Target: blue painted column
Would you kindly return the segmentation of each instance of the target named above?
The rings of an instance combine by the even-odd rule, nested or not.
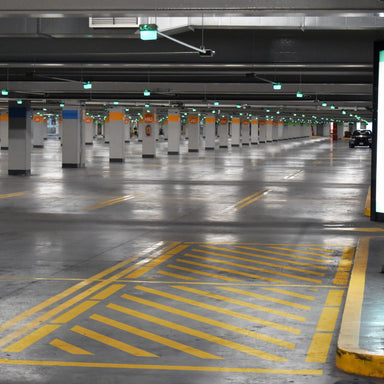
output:
[[[14,101],[9,101],[9,143],[8,166],[8,175],[25,175],[27,176],[31,174],[31,121],[30,102],[25,102],[21,105]]]

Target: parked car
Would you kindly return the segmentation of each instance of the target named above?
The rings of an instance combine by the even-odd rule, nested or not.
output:
[[[349,146],[350,148],[354,148],[356,146],[367,146],[372,147],[372,132],[369,130],[357,130],[352,133],[352,134],[349,140]]]

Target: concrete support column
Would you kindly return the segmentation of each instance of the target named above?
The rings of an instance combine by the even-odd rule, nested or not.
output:
[[[105,144],[109,144],[110,142],[110,120],[108,116],[104,121],[104,142]]]
[[[124,141],[125,143],[129,143],[130,141],[131,123],[131,120],[129,118],[125,118],[124,121]]]
[[[228,123],[229,121],[227,117],[223,117],[219,119],[218,131],[219,137],[219,147],[222,148],[228,148]]]
[[[31,129],[30,102],[24,102],[21,106],[15,101],[9,101],[9,144],[8,167],[8,175],[31,175]]]
[[[272,142],[273,140],[273,122],[271,121],[266,121],[266,142]]]
[[[266,141],[266,136],[267,138],[266,131],[266,122],[265,120],[261,120],[260,122],[259,120],[259,143],[265,143]]]
[[[283,121],[279,121],[278,126],[278,141],[283,140],[283,137],[284,125]]]
[[[109,149],[110,157],[110,162],[124,162],[125,154],[125,144],[124,146],[125,138],[124,115],[123,109],[120,107],[115,107],[110,110],[109,116],[110,143]]]
[[[150,112],[144,112],[143,117],[142,124],[141,122],[142,128],[142,158],[154,158],[156,155],[156,136],[155,132],[156,118],[156,114],[154,109],[151,109]]]
[[[231,123],[231,146],[234,147],[238,147],[240,144],[240,118],[238,117],[233,117]]]
[[[277,141],[278,139],[278,122],[276,121],[273,122],[272,131],[272,141]]]
[[[216,122],[215,115],[211,114],[206,117],[205,124],[205,149],[208,150],[214,150],[215,148],[216,128],[215,124]]]
[[[188,151],[191,152],[197,152],[199,151],[200,127],[200,121],[199,117],[196,113],[195,115],[190,115],[188,118]]]
[[[257,145],[259,142],[259,122],[257,117],[253,116],[251,122],[251,144],[253,145]]]
[[[168,119],[166,119],[165,121],[164,119],[163,128],[163,132],[164,140],[167,141],[168,139]]]
[[[241,129],[242,143],[243,147],[245,145],[249,145],[250,141],[250,120],[246,118],[243,118],[241,122]]]
[[[141,142],[143,141],[143,133],[145,124],[144,119],[140,119],[138,122],[138,130],[137,128],[138,134],[138,141]]]
[[[63,119],[64,118],[60,117],[58,123],[58,131],[59,139],[61,142],[62,136],[62,129]]]
[[[32,120],[31,125],[32,139],[33,147],[36,148],[43,148],[44,146],[44,128],[45,124],[42,116],[36,114],[35,116],[34,114]]]
[[[1,149],[4,150],[8,150],[9,144],[9,117],[8,113],[2,113],[0,117],[0,141]]]
[[[48,132],[48,120],[49,119],[45,118],[43,120],[43,140],[47,140]]]
[[[168,155],[179,155],[180,145],[181,128],[180,117],[180,113],[178,109],[169,109],[168,112]]]
[[[85,116],[83,120],[84,124],[85,140],[85,144],[88,145],[93,145],[93,139],[94,129],[93,118],[88,116]]]
[[[62,168],[80,168],[85,166],[85,161],[84,154],[85,150],[84,137],[84,125],[82,119],[81,109],[78,101],[72,101],[68,100],[65,104],[62,114],[63,114],[62,133]]]

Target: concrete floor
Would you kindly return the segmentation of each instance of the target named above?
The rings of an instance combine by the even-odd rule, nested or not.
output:
[[[335,369],[335,345],[354,248],[360,236],[383,230],[383,225],[371,222],[363,214],[370,178],[370,150],[366,148],[349,149],[347,141],[331,142],[325,138],[311,138],[189,154],[183,141],[180,156],[167,156],[167,143],[160,141],[156,159],[142,159],[140,143],[126,144],[126,163],[109,163],[108,146],[99,141],[86,148],[86,169],[61,169],[60,142],[48,139],[44,149],[33,149],[31,177],[11,177],[7,175],[7,151],[0,151],[0,383],[135,383],[146,384],[309,383],[313,384],[380,383],[384,380],[360,378]]]

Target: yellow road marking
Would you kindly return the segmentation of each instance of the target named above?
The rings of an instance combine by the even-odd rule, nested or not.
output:
[[[337,272],[333,281],[333,284],[336,285],[347,285],[349,280],[349,272]]]
[[[54,339],[54,340],[50,342],[50,345],[54,346],[64,351],[74,355],[93,355],[93,353],[91,353],[83,349],[68,343],[62,340],[58,339]]]
[[[222,280],[236,282],[240,282],[244,280],[242,280],[236,279],[228,277],[224,277],[219,275],[214,274],[201,271],[188,268],[176,266],[176,265],[169,264],[167,267],[176,269],[180,270],[197,274],[209,277],[211,277]]]
[[[334,227],[330,228],[326,228],[324,229],[331,230],[347,231],[366,232],[383,232],[384,230],[384,228],[374,227],[363,228],[349,227]]]
[[[234,299],[220,295],[214,294],[188,287],[180,286],[171,286],[174,288],[193,293],[207,297],[216,299],[227,302],[254,309],[264,312],[287,318],[298,321],[305,322],[307,318],[300,316],[295,315],[282,311],[273,309],[250,303],[240,300]]]
[[[320,272],[303,270],[303,269],[286,266],[285,266],[278,264],[270,263],[252,259],[223,254],[215,252],[206,251],[197,249],[192,249],[192,251],[211,255],[218,256],[226,258],[254,263],[268,266],[277,267],[281,269],[285,269],[290,270],[316,275],[323,276],[326,274],[322,272]],[[185,254],[185,256],[189,256],[189,254]]]
[[[160,336],[129,325],[124,323],[119,322],[96,314],[89,317],[104,324],[105,324],[139,336],[156,342],[197,357],[204,359],[223,359],[220,357],[203,351],[169,339]]]
[[[160,256],[147,264],[147,266],[143,267],[126,276],[125,278],[130,279],[138,278],[139,277],[143,275],[162,263],[174,256],[175,253],[172,253],[168,252],[168,253],[161,256]],[[175,251],[174,249],[171,251]]]
[[[287,360],[278,356],[267,353],[223,338],[219,337],[200,331],[165,320],[121,306],[113,304],[108,304],[107,308],[113,309],[115,310],[156,324],[194,336],[226,347],[270,361],[287,361]]]
[[[246,368],[230,367],[185,366],[159,365],[133,364],[103,363],[79,362],[47,361],[31,360],[16,360],[0,359],[0,364],[7,365],[21,365],[44,366],[78,367],[95,368],[133,369],[152,370],[184,371],[207,372],[223,372],[244,373],[267,374],[299,375],[323,375],[323,370],[313,369],[303,369],[299,370],[287,369]]]
[[[39,328],[25,337],[2,350],[5,352],[20,352],[32,345],[60,327],[62,325],[56,325],[48,324]]]
[[[244,272],[237,271],[230,269],[219,267],[213,266],[206,264],[189,261],[180,259],[175,260],[180,263],[184,263],[215,270],[226,272],[239,275],[253,278],[261,280],[269,281],[279,283],[287,283],[287,281],[279,280],[265,277],[257,275]]]
[[[276,329],[284,331],[298,335],[301,333],[300,329],[295,328],[270,321],[262,319],[249,315],[244,314],[230,310],[217,306],[204,303],[203,302],[194,300],[171,294],[141,286],[136,286],[135,288],[146,292],[151,293],[185,303],[202,308],[210,310],[244,320],[256,323]]]
[[[263,196],[263,193],[267,191],[266,189],[261,189],[255,193],[239,201],[229,208],[234,208],[240,206],[244,203],[248,202],[250,200],[255,197],[257,197],[259,198]]]
[[[179,253],[183,251],[184,250],[190,246],[188,245],[180,245],[176,247],[175,248],[168,252],[168,254],[174,255]]]
[[[220,289],[231,292],[237,293],[248,296],[256,298],[263,300],[272,302],[283,305],[290,306],[294,308],[296,308],[309,311],[312,308],[309,306],[303,305],[296,303],[267,296],[234,288],[226,287],[217,287]]]
[[[194,278],[187,276],[182,275],[168,272],[164,271],[159,271],[156,273],[161,274],[167,276],[176,278],[184,280],[188,280],[192,281],[193,280],[197,281],[200,279]]]
[[[339,311],[339,308],[333,307],[324,307],[322,311],[319,321],[317,325],[316,332],[333,332],[335,327]]]
[[[238,267],[246,269],[253,270],[270,274],[287,277],[293,278],[306,281],[317,283],[323,283],[321,282],[323,281],[310,278],[294,275],[281,272],[274,271],[262,268],[255,267],[242,264],[234,263],[216,259],[205,257],[198,256],[190,254],[185,254],[184,256],[203,260],[210,261],[222,264]],[[237,271],[232,272],[237,273],[241,274]],[[258,277],[258,278],[265,279],[265,278]]]
[[[303,251],[297,250],[281,247],[270,247],[271,249],[275,249],[288,251],[296,253],[301,253],[310,255],[323,257],[327,257],[328,258],[333,256],[329,255],[325,255],[317,253]]]
[[[90,300],[82,302],[76,306],[65,313],[56,318],[51,321],[53,323],[63,324],[69,322],[95,305],[99,303],[99,301],[88,301]]]
[[[333,335],[332,333],[315,333],[305,360],[308,363],[324,363],[326,362],[329,350]]]
[[[325,269],[326,271],[327,267],[325,266],[319,266],[307,263],[300,262],[284,259],[277,258],[263,255],[246,252],[227,249],[218,247],[202,245],[203,246],[212,249],[220,250],[238,254],[246,255],[270,260],[279,261],[292,264],[299,265],[308,266],[314,268],[321,269]],[[291,257],[295,256],[289,255],[287,256]],[[252,248],[245,248],[248,249],[254,249]],[[275,251],[270,253],[275,253],[276,255]],[[297,258],[301,258],[303,257],[299,257]],[[201,252],[201,250],[198,251]],[[244,248],[246,247],[241,247]]]
[[[195,314],[187,311],[177,309],[173,307],[168,306],[144,299],[135,296],[124,294],[122,298],[146,305],[155,308],[194,320],[221,328],[250,337],[261,340],[280,346],[294,350],[295,344],[280,339],[255,332],[251,331],[216,320]],[[188,303],[188,299],[182,301]],[[155,294],[159,294],[156,291]]]
[[[87,210],[95,210],[103,208],[109,206],[119,203],[129,200],[133,199],[138,196],[130,195],[126,195],[128,196],[124,196],[113,199],[106,201],[94,204],[94,205],[87,207]]]
[[[355,248],[345,248],[342,254],[342,258],[351,259],[353,259],[355,254]]]
[[[348,283],[350,271],[352,267],[352,265],[354,254],[355,249],[345,249],[343,252],[333,283],[333,284],[338,285],[344,285]]]
[[[325,306],[331,307],[332,306],[338,307],[341,305],[344,293],[344,290],[336,289],[338,290],[330,290],[327,297],[325,304]]]
[[[335,253],[335,251],[334,250],[330,250],[318,248],[312,247],[306,247],[307,249],[320,251],[328,253]]]
[[[3,199],[8,198],[21,196],[25,195],[28,191],[25,191],[21,192],[6,194],[0,194],[0,199]]]
[[[112,347],[123,351],[135,356],[142,357],[159,357],[156,355],[151,353],[122,342],[117,340],[85,328],[80,326],[74,326],[71,330],[77,333],[94,340]]]
[[[135,271],[131,273],[124,277],[127,279],[136,279],[140,277],[151,270],[152,270],[152,267],[150,267],[144,266]]]
[[[109,297],[121,289],[127,286],[125,285],[127,284],[115,284],[108,287],[102,291],[91,297],[91,300],[103,300]]]
[[[271,191],[264,189],[263,189],[248,197],[240,201],[234,205],[236,211],[238,211],[251,204],[256,201],[262,197],[266,195]],[[258,195],[255,197],[253,196]]]
[[[289,291],[276,288],[263,288],[261,289],[266,290],[282,294],[299,298],[303,299],[308,300],[314,301],[316,299],[312,296],[310,296]]]

